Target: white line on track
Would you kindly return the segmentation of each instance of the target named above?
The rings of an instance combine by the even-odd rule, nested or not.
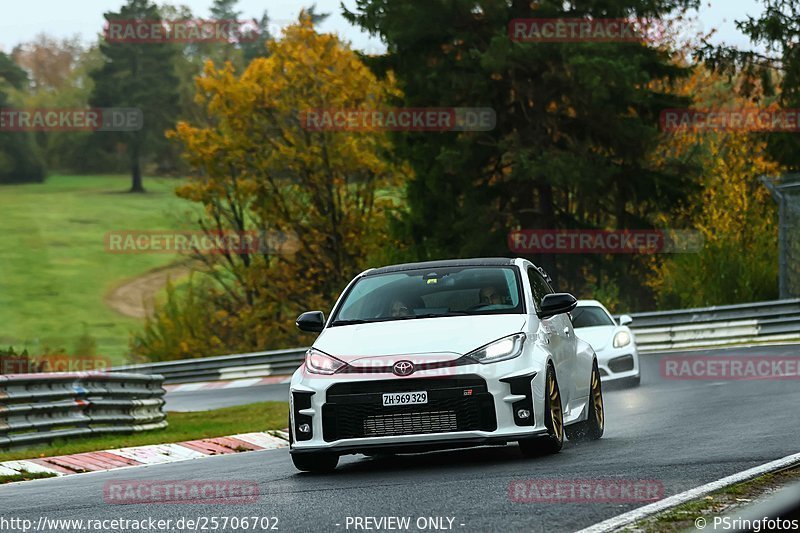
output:
[[[604,533],[613,531],[660,512],[696,499],[734,484],[743,482],[761,475],[800,463],[800,452],[738,473],[647,505],[617,516],[581,530],[576,533]]]

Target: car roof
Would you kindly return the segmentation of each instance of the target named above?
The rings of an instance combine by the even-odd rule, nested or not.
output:
[[[595,306],[605,308],[605,306],[600,302],[596,300],[590,300],[580,299],[582,300],[578,300],[577,307],[588,307]]]
[[[368,276],[419,269],[455,267],[474,266],[511,266],[515,264],[515,259],[511,258],[473,258],[469,259],[456,259],[409,263],[386,266],[369,270],[361,275]]]

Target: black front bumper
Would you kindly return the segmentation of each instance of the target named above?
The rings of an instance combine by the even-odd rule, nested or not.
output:
[[[479,376],[466,375],[440,378],[413,378],[367,381],[354,381],[334,384],[326,392],[326,402],[322,408],[323,439],[327,442],[349,439],[471,431],[496,431],[497,424],[493,397],[488,391],[485,380]],[[387,393],[426,391],[428,396],[428,404],[387,407],[382,406],[382,394]]]

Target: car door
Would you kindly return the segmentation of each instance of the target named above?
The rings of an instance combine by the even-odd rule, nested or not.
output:
[[[553,354],[563,406],[568,409],[570,401],[575,397],[574,390],[574,374],[576,370],[576,340],[571,321],[566,314],[562,314],[541,320],[541,327],[550,340],[550,347]],[[540,308],[540,302],[545,295],[555,292],[536,268],[529,267],[528,276],[537,312]]]

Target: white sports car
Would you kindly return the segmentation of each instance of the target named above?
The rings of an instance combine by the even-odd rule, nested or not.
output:
[[[640,377],[639,358],[634,336],[628,326],[634,320],[628,315],[620,315],[618,324],[604,306],[596,300],[580,300],[575,309],[571,314],[573,325],[579,337],[587,341],[594,349],[597,355],[599,369],[603,382],[613,381],[636,386],[640,384]]]
[[[599,439],[604,431],[604,411],[599,371],[593,347],[575,336],[568,314],[577,304],[573,295],[553,292],[542,270],[526,260],[493,258],[415,263],[366,270],[350,282],[326,320],[320,311],[305,312],[296,321],[302,331],[321,332],[290,384],[290,453],[298,470],[318,472],[334,470],[340,455],[412,452],[517,441],[524,455],[558,452],[566,435],[571,439]]]

